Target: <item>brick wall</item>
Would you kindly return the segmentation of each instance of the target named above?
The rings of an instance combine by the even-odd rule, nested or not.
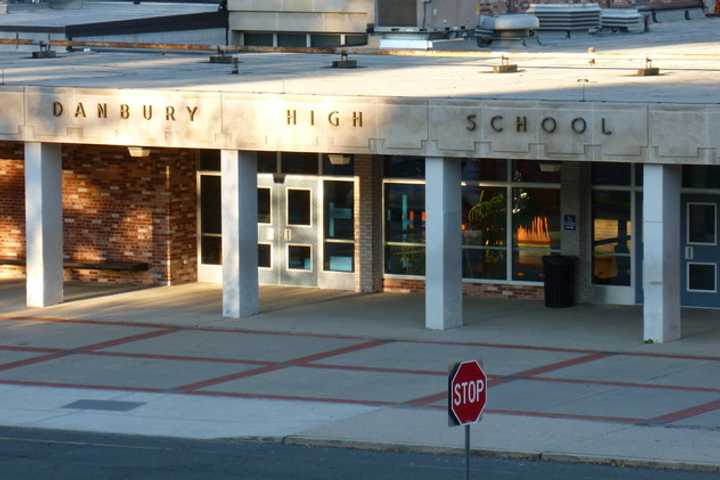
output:
[[[376,292],[382,290],[382,275],[383,271],[382,256],[383,241],[382,236],[382,157],[358,155],[355,159],[355,174],[356,178],[354,194],[355,216],[355,257],[356,291],[366,293]]]
[[[0,258],[24,258],[25,240],[24,180],[23,153],[23,143],[0,142]],[[4,266],[0,265],[0,278],[15,277],[24,274],[24,267]]]
[[[542,285],[535,286],[531,285],[497,284],[486,284],[464,283],[463,288],[464,295],[476,297],[539,300],[544,299],[544,290]],[[414,279],[384,278],[384,291],[388,292],[409,293],[422,293],[425,289],[425,284],[424,280]]]
[[[93,282],[124,283],[128,282],[148,285],[184,283],[195,281],[197,277],[196,244],[196,215],[195,156],[192,150],[158,149],[147,158],[131,158],[126,148],[72,145],[63,145],[63,160],[64,257],[66,261],[95,262],[144,262],[151,265],[148,272],[129,273],[79,269],[66,269],[65,278]],[[0,171],[0,205],[11,205],[12,218],[0,217],[0,225],[6,230],[9,223],[16,224],[21,231],[24,227],[24,190],[2,188],[4,184],[23,185],[22,161],[5,159],[0,165],[13,165]],[[0,256],[25,257],[23,234],[19,234],[10,246],[0,242]]]

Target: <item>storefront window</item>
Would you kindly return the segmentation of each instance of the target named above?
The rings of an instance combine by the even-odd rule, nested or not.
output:
[[[561,162],[545,161],[515,160],[513,162],[512,182],[521,183],[560,183],[560,178]]]
[[[425,185],[413,184],[398,184],[390,183],[385,185],[385,223],[386,247],[385,252],[386,272],[392,274],[425,275],[425,224],[426,220],[425,205]]]
[[[592,197],[593,279],[593,283],[603,285],[631,286],[631,247],[632,231],[631,208],[631,191],[594,191]]]
[[[465,186],[462,190],[462,222],[461,226],[463,238],[463,277],[478,279],[506,279],[506,227],[507,219],[506,196],[506,187],[481,187]]]
[[[354,271],[354,183],[346,181],[324,181],[324,233],[325,237],[324,254],[324,267],[325,271],[349,272]]]
[[[513,279],[525,281],[540,281],[544,280],[542,261],[542,256],[555,252],[559,252],[561,236],[560,193],[559,189],[521,188],[513,188],[512,193],[513,257]]]

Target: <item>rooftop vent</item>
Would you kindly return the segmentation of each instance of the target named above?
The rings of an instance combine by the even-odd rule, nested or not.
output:
[[[660,75],[660,70],[658,67],[654,67],[652,63],[652,59],[646,57],[645,62],[645,67],[641,68],[637,71],[637,76],[656,76]]]
[[[32,52],[32,58],[36,59],[49,58],[56,58],[56,52],[51,49],[51,44],[44,42],[39,42],[39,51]]]
[[[345,69],[353,69],[358,68],[357,60],[349,60],[349,53],[344,49],[340,51],[340,61],[333,61],[331,65],[332,68]]]
[[[588,4],[531,4],[527,11],[528,14],[535,15],[539,21],[539,30],[544,31],[555,31],[566,32],[569,38],[571,31],[587,31],[600,29],[601,23],[601,10],[598,4],[594,3]]]
[[[503,55],[501,58],[501,65],[494,65],[493,68],[494,73],[518,73],[518,64],[511,64],[509,58]]]

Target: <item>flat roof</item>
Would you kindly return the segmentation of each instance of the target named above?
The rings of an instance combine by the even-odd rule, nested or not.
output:
[[[85,2],[82,9],[52,9],[46,6],[14,4],[9,6],[10,13],[6,15],[0,15],[0,27],[20,26],[47,27],[63,27],[69,25],[73,25],[102,22],[130,20],[153,17],[187,14],[218,11],[218,4],[206,4],[174,3],[170,1],[166,3],[141,3],[135,4],[131,1],[123,2],[112,1],[106,2],[93,2]]]
[[[59,59],[30,60],[28,52],[5,48],[0,54],[6,86],[20,86],[149,89],[332,96],[346,96],[571,101],[618,102],[720,104],[720,18],[651,25],[653,32],[645,34],[612,34],[579,36],[570,42],[547,37],[544,45],[513,52],[487,50],[420,53],[406,52],[353,54],[361,68],[350,70],[330,69],[329,64],[335,55],[288,53],[241,53],[240,75],[231,75],[231,65],[209,64],[207,53],[89,52],[65,53],[58,50]],[[499,63],[502,54],[521,67],[517,74],[493,74],[490,67]],[[663,74],[656,77],[638,77],[633,73],[644,64],[648,56]]]

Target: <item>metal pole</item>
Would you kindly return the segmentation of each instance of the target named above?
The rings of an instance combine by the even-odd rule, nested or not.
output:
[[[466,480],[470,480],[470,426],[468,423],[465,427],[465,436],[466,470],[466,477],[465,475]]]

